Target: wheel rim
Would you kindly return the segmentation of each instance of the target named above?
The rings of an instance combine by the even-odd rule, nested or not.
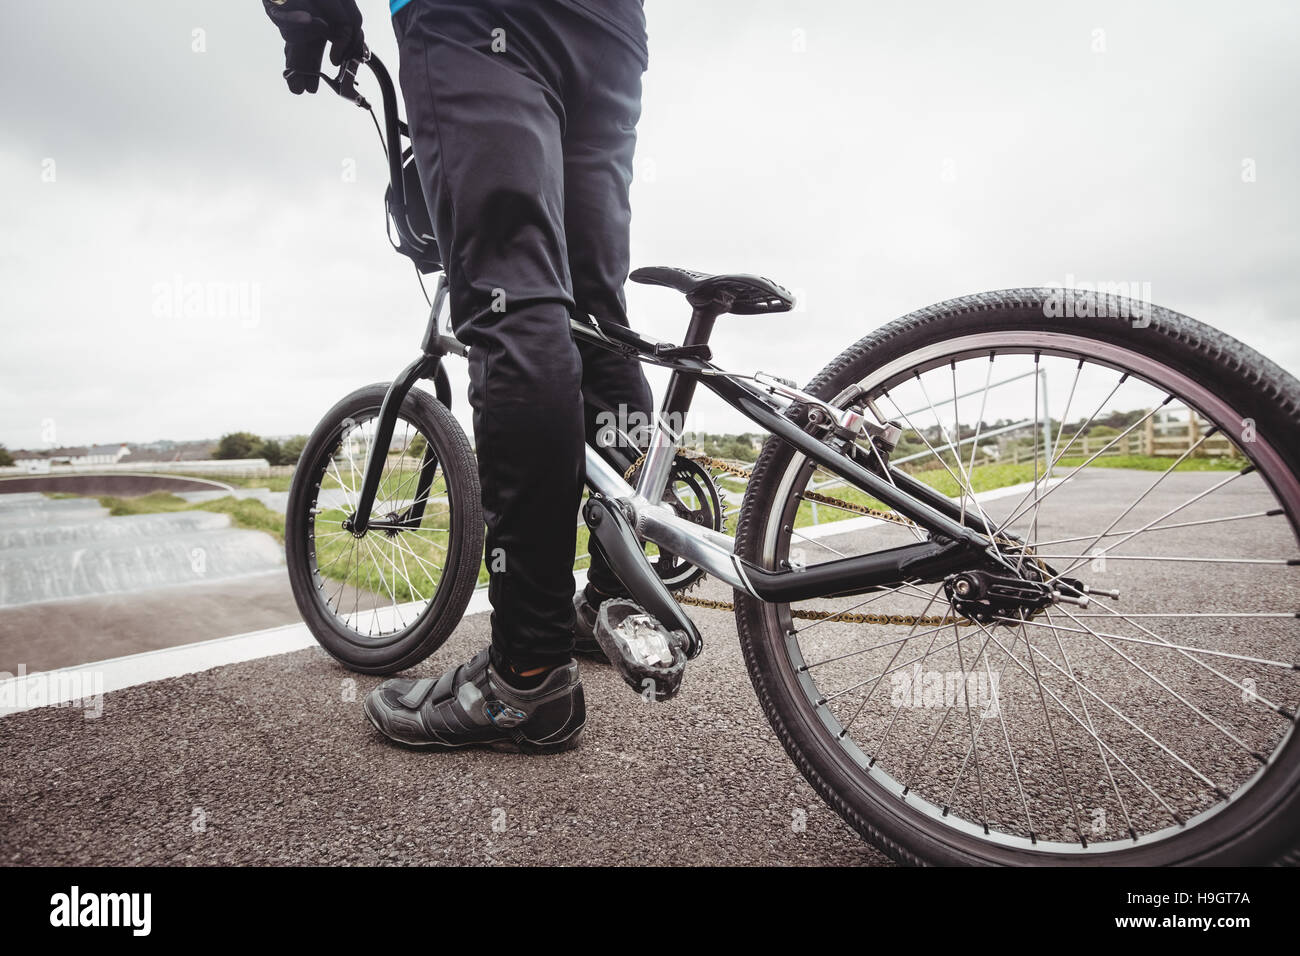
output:
[[[341,422],[334,439],[311,466],[312,487],[306,531],[309,563],[316,603],[354,644],[379,648],[404,638],[430,611],[450,576],[444,573],[451,566],[456,512],[447,489],[440,444],[403,415],[398,417],[370,519],[384,526],[370,528],[359,538],[343,525],[354,512],[366,464],[374,442],[377,407]],[[431,471],[427,493],[418,495],[422,469]],[[418,524],[411,522],[410,508],[421,505],[425,508]],[[427,446],[435,455],[426,467],[424,450]]]
[[[992,419],[989,384],[1027,366],[1037,422],[1040,406],[1068,391],[1061,420],[1074,424],[1073,403],[1082,398],[1080,421],[1090,421],[1134,398],[1133,386],[1165,393],[1216,427],[1242,422],[1235,409],[1205,386],[1131,349],[1061,333],[1020,331],[976,334],[940,342],[887,364],[859,383],[887,417],[897,417],[927,447],[920,460],[937,460],[955,434],[963,453],[944,466],[964,505],[1023,535],[1062,575],[1098,566],[1089,543],[1101,547],[1101,566],[1127,566],[1124,604],[1049,611],[1050,618],[1017,624],[875,628],[857,644],[834,619],[800,627],[792,614],[814,602],[771,606],[798,694],[815,715],[824,743],[848,767],[932,825],[996,846],[1056,853],[1107,853],[1161,841],[1194,830],[1228,805],[1214,787],[1236,800],[1250,790],[1268,769],[1250,751],[1274,759],[1290,738],[1294,721],[1268,706],[1296,707],[1295,653],[1295,570],[1286,566],[1174,561],[1171,554],[1143,555],[1128,544],[1188,531],[1205,503],[1247,477],[1227,470],[1188,482],[1186,467],[1146,472],[1154,488],[1130,507],[1118,498],[1109,512],[1120,517],[1064,534],[1045,513],[1050,499],[1069,504],[1097,460],[1058,474],[1070,450],[1069,428],[1034,439],[1035,492],[994,505],[974,499],[981,432]],[[1194,581],[1193,567],[1268,572],[1267,593],[1276,617],[1229,617],[1235,608],[1172,612],[1156,601],[1149,611],[1135,603],[1152,568],[1181,582]],[[1219,534],[1244,527],[1280,523],[1261,535],[1274,562],[1294,558],[1300,490],[1267,435],[1233,443],[1258,470],[1251,500],[1270,494],[1273,502],[1198,525]],[[822,560],[844,556],[853,532],[812,536],[800,523],[809,506],[795,497],[816,473],[797,453],[783,472],[763,533],[761,556],[769,569],[780,567],[799,548]],[[830,611],[865,613],[906,598],[912,615],[953,614],[942,590],[929,585],[819,604]],[[1174,741],[1154,714],[1156,695],[1193,725]],[[1150,700],[1115,699],[1124,675],[1140,680]],[[1033,727],[1043,754],[1032,754],[1033,740],[1007,724],[1040,710]],[[1122,379],[1115,399],[1098,378],[1079,388],[1084,370]],[[1162,656],[1179,658],[1176,681],[1152,665]],[[1162,762],[1176,769],[1177,782],[1147,779]],[[1220,755],[1192,742],[1192,732],[1217,737]],[[1198,495],[1218,477],[1228,482],[1189,504],[1170,492]],[[1062,384],[1044,387],[1041,373],[1050,362]],[[1203,634],[1211,622],[1227,630],[1216,644]],[[1243,697],[1236,713],[1223,700],[1227,688]],[[875,550],[867,541],[885,529],[862,530],[863,549]],[[1012,687],[1038,692],[1009,699]],[[1159,516],[1146,529],[1153,503]],[[1049,469],[1048,442],[1058,466]]]

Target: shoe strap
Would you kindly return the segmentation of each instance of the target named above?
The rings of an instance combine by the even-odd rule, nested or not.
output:
[[[466,663],[450,669],[441,674],[437,679],[426,678],[417,680],[407,693],[398,698],[398,702],[405,708],[413,710],[419,709],[428,697],[432,696],[432,702],[436,704],[452,697],[458,685],[464,680],[474,680],[488,665],[488,654],[486,650],[477,654]]]
[[[408,709],[415,710],[419,708],[427,695],[435,686],[437,682],[433,679],[426,678],[417,680],[407,693],[398,698],[398,703]]]

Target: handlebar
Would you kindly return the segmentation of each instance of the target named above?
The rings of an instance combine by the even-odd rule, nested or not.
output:
[[[402,136],[409,138],[409,126],[399,118],[396,90],[388,70],[377,56],[367,49],[361,58],[346,61],[340,66],[338,74],[333,77],[320,73],[321,80],[341,97],[354,103],[361,108],[373,111],[371,105],[356,87],[357,72],[360,65],[365,64],[373,74],[380,88],[383,117],[383,131],[389,167],[390,181],[396,194],[402,195]]]
[[[421,272],[429,272],[441,267],[438,249],[432,230],[423,193],[413,163],[408,162],[410,150],[403,147],[403,137],[410,141],[410,126],[399,117],[397,93],[392,78],[381,60],[367,49],[361,57],[343,62],[334,78],[320,72],[319,78],[338,95],[375,115],[374,109],[356,87],[357,73],[363,63],[369,68],[380,88],[383,117],[381,136],[387,157],[390,184],[386,199],[389,218],[398,238],[393,244],[399,252],[413,259]]]

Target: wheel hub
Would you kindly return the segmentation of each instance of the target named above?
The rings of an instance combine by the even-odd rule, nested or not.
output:
[[[953,607],[958,613],[984,624],[1009,623],[1007,619],[1031,618],[1050,605],[1061,602],[1088,606],[1087,588],[1078,580],[1071,578],[1059,578],[1049,583],[1043,581],[1037,568],[1026,566],[1024,576],[997,575],[986,571],[966,571],[951,575],[944,580],[945,592]]]

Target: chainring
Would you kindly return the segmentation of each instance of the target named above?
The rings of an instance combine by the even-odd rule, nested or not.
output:
[[[679,517],[715,531],[723,531],[724,513],[721,493],[713,477],[700,463],[679,453],[675,458],[663,502]],[[705,570],[658,546],[658,554],[647,557],[664,584],[671,592],[685,592],[694,587],[706,574]],[[633,464],[624,475],[625,480],[634,485],[643,464],[643,457]]]

